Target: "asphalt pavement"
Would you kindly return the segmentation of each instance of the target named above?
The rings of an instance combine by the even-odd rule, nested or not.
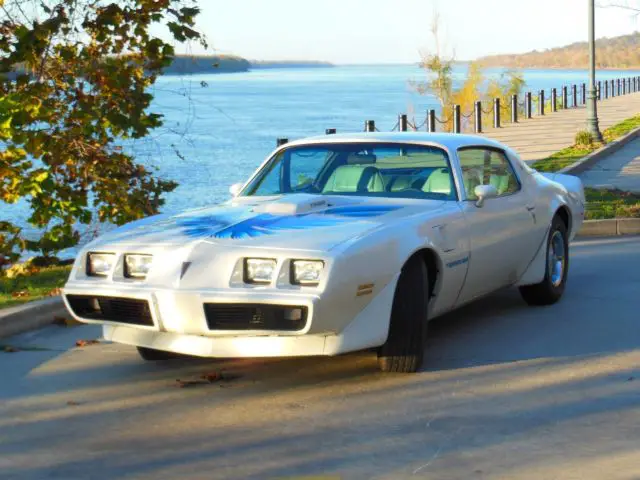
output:
[[[143,363],[133,348],[105,343],[75,348],[75,341],[97,339],[100,330],[93,327],[50,327],[3,341],[20,351],[0,353],[0,478],[33,479],[47,478],[260,479],[280,478],[405,479],[640,479],[640,236],[575,242],[572,247],[569,283],[563,300],[555,306],[536,308],[526,306],[514,288],[500,292],[431,323],[427,357],[422,372],[412,375],[378,373],[374,355],[366,352],[334,358],[255,360],[178,360],[162,363]]]

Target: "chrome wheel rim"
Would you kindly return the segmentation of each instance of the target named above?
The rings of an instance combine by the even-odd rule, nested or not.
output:
[[[551,282],[554,287],[558,287],[562,283],[564,276],[566,260],[565,244],[563,234],[559,231],[555,231],[552,235],[548,252],[548,269],[550,276]]]

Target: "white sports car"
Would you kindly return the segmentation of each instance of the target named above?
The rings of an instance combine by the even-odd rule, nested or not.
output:
[[[136,346],[144,360],[159,360],[180,354],[207,357],[256,357],[333,355],[376,347],[382,371],[414,372],[421,366],[429,320],[506,286],[518,286],[528,305],[551,305],[562,296],[567,279],[570,240],[583,223],[584,193],[580,179],[561,174],[543,175],[528,167],[512,150],[490,139],[457,134],[370,133],[323,136],[293,142],[279,147],[244,184],[231,187],[234,198],[220,205],[175,214],[154,216],[118,228],[87,245],[78,256],[62,296],[69,310],[81,322],[103,324],[104,339]]]

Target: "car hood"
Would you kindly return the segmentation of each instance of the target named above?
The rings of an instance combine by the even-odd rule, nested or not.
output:
[[[417,200],[364,197],[352,197],[294,194],[285,196],[256,198],[242,197],[217,206],[188,211],[173,215],[158,215],[134,222],[111,231],[91,243],[90,248],[137,247],[142,250],[147,247],[177,245],[184,246],[191,243],[205,241],[209,243],[257,248],[278,248],[326,251],[345,241],[361,236],[372,230],[410,215],[441,208],[446,202],[438,200]]]

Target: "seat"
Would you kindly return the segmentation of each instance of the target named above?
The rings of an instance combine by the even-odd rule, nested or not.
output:
[[[451,176],[447,168],[438,168],[430,174],[422,189],[424,192],[444,194],[451,196],[452,192],[452,187]]]
[[[379,172],[375,167],[360,165],[343,165],[334,170],[328,180],[323,189],[323,193],[330,192],[356,193],[357,192],[384,192],[384,182]]]
[[[467,199],[471,200],[476,199],[475,192],[475,187],[482,184],[481,176],[481,172],[475,169],[471,168],[464,168],[462,174],[463,172],[463,177],[464,187],[467,195]]]
[[[390,187],[390,192],[396,192],[411,189],[413,185],[412,177],[403,175],[395,177]]]
[[[496,188],[498,195],[502,195],[509,190],[509,175],[498,175],[492,174],[490,177],[490,184]]]

